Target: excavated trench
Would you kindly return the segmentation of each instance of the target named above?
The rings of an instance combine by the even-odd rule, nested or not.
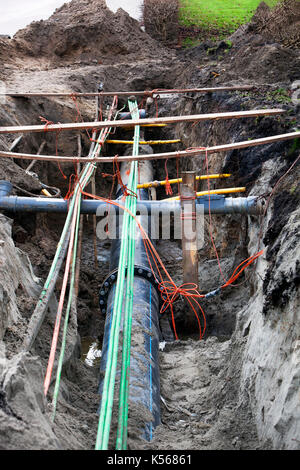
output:
[[[299,162],[289,171],[299,154],[299,140],[213,154],[209,158],[209,173],[232,172],[230,180],[213,182],[211,188],[246,186],[246,195],[269,197],[275,187],[266,216],[213,215],[211,226],[206,217],[204,243],[199,252],[199,279],[201,292],[209,292],[220,286],[223,280],[209,234],[211,227],[225,279],[229,277],[242,260],[264,248],[264,255],[241,275],[234,286],[224,289],[221,295],[201,302],[208,322],[204,340],[198,341],[198,331],[188,337],[183,328],[186,305],[180,300],[173,305],[180,341],[161,343],[160,364],[162,422],[150,443],[140,438],[138,419],[129,417],[129,449],[195,449],[200,450],[299,449],[299,249]],[[300,106],[291,99],[298,85],[300,57],[295,35],[294,45],[279,42],[282,29],[286,30],[280,10],[274,19],[263,3],[250,24],[242,26],[227,41],[202,43],[197,47],[178,51],[167,49],[140,30],[140,25],[120,9],[114,16],[101,0],[72,0],[56,11],[48,21],[34,23],[18,33],[13,40],[0,40],[1,78],[11,91],[94,91],[101,80],[106,90],[141,90],[242,85],[255,85],[255,89],[248,92],[223,92],[183,96],[153,103],[151,115],[182,115],[283,107],[287,113],[278,117],[182,124],[146,131],[146,139],[182,139],[181,148],[211,146],[287,133],[300,127]],[[56,313],[55,302],[51,305],[31,353],[23,353],[22,346],[29,321],[50,268],[64,222],[64,217],[50,214],[26,215],[0,214],[0,449],[94,449],[98,423],[99,351],[102,347],[104,320],[98,305],[99,288],[109,269],[110,242],[97,240],[98,268],[94,265],[93,225],[92,216],[83,216],[84,226],[78,303],[71,313],[61,387],[55,422],[51,421],[52,383],[46,400],[42,392]],[[0,125],[39,124],[41,117],[54,122],[74,122],[81,119],[71,96],[67,98],[8,98],[0,107]],[[36,153],[45,139],[44,155],[77,155],[77,135],[71,132],[56,134],[25,134],[14,151]],[[0,179],[12,181],[16,195],[41,194],[39,179],[24,173],[27,163],[21,160],[11,161],[0,158]],[[46,185],[57,187],[65,196],[74,165],[35,164],[33,170]],[[182,283],[182,255],[179,240],[157,241],[158,253],[178,286]],[[112,178],[102,178],[102,172],[113,174],[113,166],[98,166],[96,181],[97,195],[110,195]],[[194,170],[199,174],[206,172],[203,156],[179,161],[179,170]],[[82,99],[78,101],[83,120],[94,120],[93,100]],[[154,179],[163,180],[166,175],[165,161],[154,162]],[[167,162],[168,177],[177,177],[177,162],[175,158]],[[0,134],[0,149],[9,149],[15,138]],[[86,133],[81,133],[82,153],[87,154],[90,142]],[[123,147],[108,146],[103,150],[108,154],[124,154]],[[164,188],[157,188],[158,200],[166,196]],[[61,274],[55,288],[58,297],[62,282]],[[298,12],[291,26],[298,32]],[[155,151],[166,151],[166,146],[157,146]],[[119,108],[126,103],[120,98]]]
[[[95,260],[92,216],[83,216],[84,223],[80,278],[76,313],[71,323],[72,346],[64,370],[61,393],[54,430],[62,445],[74,448],[93,448],[97,426],[97,411],[99,404],[98,386],[100,361],[105,319],[99,308],[99,287],[109,272],[110,240],[97,240],[97,266]],[[189,361],[191,353],[209,351],[214,355],[229,340],[235,326],[235,313],[248,299],[245,287],[243,293],[231,293],[230,305],[235,309],[220,320],[220,301],[211,302],[204,310],[208,309],[208,328],[203,342],[199,343],[196,328],[194,334],[187,336],[184,331],[184,314],[187,307],[181,300],[174,305],[175,320],[182,341],[162,343],[161,361],[162,365],[161,372],[163,425],[158,428],[158,436],[151,445],[142,440],[137,431],[137,422],[130,421],[129,432],[129,448],[140,448],[160,446],[160,428],[172,429],[174,416],[176,416],[176,432],[181,433],[188,423],[187,418],[191,420],[189,432],[195,435],[194,424],[199,426],[199,415],[197,409],[193,410],[189,401],[195,397],[195,387],[190,385],[194,380],[195,370],[188,370],[188,381],[183,381],[181,391],[176,399],[178,406],[173,409],[169,402],[174,402],[174,397],[170,393],[175,364],[183,359]],[[64,216],[51,214],[25,215],[19,214],[14,217],[13,236],[16,246],[29,255],[36,275],[44,279],[47,275],[64,222]],[[169,272],[177,284],[182,283],[182,260],[181,245],[178,240],[157,240],[158,250]],[[40,179],[48,185],[57,187],[64,196],[68,189],[68,181],[73,168],[63,164],[59,170],[56,166],[37,162],[34,168]],[[77,155],[77,139],[70,133],[63,137],[45,136],[47,141],[47,153],[52,154],[58,151],[68,155]],[[49,352],[52,320],[48,317],[36,341],[34,352],[39,355],[45,368]],[[216,285],[217,270],[215,260],[210,258],[204,265],[200,262],[200,281],[204,291],[212,290]],[[102,171],[112,175],[113,168],[104,168],[100,164],[96,174],[96,189],[98,195],[107,196],[111,193],[112,177],[102,178]],[[48,100],[39,106],[48,119],[56,122],[71,116],[61,115],[61,107]],[[163,129],[146,129],[144,136],[146,140],[173,139],[175,135],[174,128],[168,127]],[[160,161],[154,163],[154,179],[164,179],[166,175],[165,163]],[[124,154],[124,146],[106,144],[103,155]],[[33,153],[40,146],[44,135],[32,142],[26,142],[26,152]],[[159,104],[160,113],[175,114],[174,103]],[[176,177],[178,170],[176,162],[172,160],[168,162],[169,177]],[[209,368],[201,379],[207,381],[212,369],[215,375],[220,371],[220,363]],[[25,318],[29,318],[34,306],[34,301],[27,300]],[[129,139],[133,131],[122,134],[118,130],[113,138]],[[82,136],[83,154],[87,154],[88,142],[86,136]],[[36,103],[31,109],[27,102],[27,117],[36,113]],[[166,198],[165,190],[158,187],[157,199]],[[225,254],[221,260],[222,267],[229,264]],[[157,146],[156,151],[165,151],[166,146]],[[19,300],[24,311],[24,298],[20,295]],[[200,434],[211,425],[202,425]],[[202,252],[208,252],[209,248],[207,242]],[[177,186],[173,186],[174,195],[178,194]],[[183,375],[184,366],[176,369]],[[57,285],[57,296],[61,282],[59,278]],[[6,334],[5,341],[9,344],[10,337]],[[167,364],[171,361],[173,365],[171,369]],[[70,443],[70,427],[73,435]],[[173,149],[183,147],[172,145]],[[24,168],[24,162],[17,162]],[[213,362],[219,362],[215,356]],[[79,336],[76,340],[76,329]],[[187,446],[189,441],[184,441]]]
[[[83,216],[83,232],[81,266],[77,306],[77,312],[73,311],[74,316],[71,322],[71,349],[65,366],[59,407],[55,427],[55,433],[63,445],[79,448],[94,448],[97,425],[97,411],[100,399],[97,392],[99,379],[99,364],[103,339],[105,319],[99,308],[99,288],[109,271],[110,241],[97,239],[97,265],[95,264],[93,223],[92,216]],[[16,246],[29,255],[36,276],[43,280],[47,277],[64,222],[65,216],[57,214],[19,214],[13,216],[12,234]],[[57,151],[69,155],[77,155],[77,140],[71,133],[63,136],[46,135],[38,137],[33,140],[23,139],[19,145],[18,150],[35,153],[45,137],[47,154],[53,154]],[[63,197],[68,190],[69,177],[74,170],[72,166],[63,165],[59,168],[52,165],[37,162],[33,170],[45,184],[59,188]],[[74,113],[63,111],[60,102],[55,109],[55,104],[49,100],[43,100],[29,104],[26,99],[26,118],[30,121],[30,116],[36,116],[37,111],[54,121],[70,120],[74,118]],[[45,322],[36,341],[33,352],[39,356],[44,368],[47,363],[52,333],[53,316],[49,316]],[[79,426],[79,435],[70,440],[65,435],[65,425],[62,432],[60,427],[65,421],[70,405],[74,408],[74,414],[78,416],[80,423],[88,421],[82,414],[91,413],[93,424],[86,434],[86,424]],[[96,192],[102,196],[109,196],[112,188],[112,177],[102,178],[102,171],[113,174],[113,165],[103,168],[100,164],[96,176]],[[18,301],[26,322],[29,319],[35,305],[34,299],[27,298],[20,287],[18,294]],[[17,195],[24,195],[24,190],[33,194],[41,194],[38,183],[33,189],[29,185],[23,188],[21,182],[14,188]],[[14,335],[7,332],[4,339],[7,345],[7,349],[11,356],[17,351]],[[106,146],[103,154],[124,152],[124,146]],[[87,154],[89,142],[85,135],[82,135],[82,154]],[[145,133],[145,139],[159,139],[159,132],[155,131]],[[60,276],[55,290],[58,298],[62,280]],[[16,164],[25,169],[29,163],[20,161]],[[119,137],[132,139],[132,131]],[[17,100],[17,106],[23,110],[23,100]],[[25,331],[18,332],[20,341]],[[158,169],[156,179],[161,178]],[[86,120],[91,120],[91,116],[85,116]],[[131,423],[135,433],[135,423]],[[86,435],[82,440],[81,432]],[[78,407],[78,399],[81,403]]]
[[[254,267],[250,267],[239,279],[237,286],[224,291],[221,297],[204,300],[203,305],[207,320],[207,328],[204,340],[198,341],[198,331],[188,337],[185,332],[183,319],[187,306],[181,301],[174,303],[174,313],[180,341],[161,344],[160,360],[162,424],[158,427],[150,444],[144,441],[137,432],[138,422],[129,420],[129,449],[267,449],[272,447],[273,436],[264,431],[265,411],[256,416],[257,401],[251,376],[245,368],[248,338],[253,342],[254,312],[258,310],[254,300],[261,294],[260,280],[265,278],[260,264],[256,275]],[[51,439],[45,438],[44,448],[93,449],[97,432],[99,397],[99,365],[105,321],[99,309],[99,288],[109,271],[110,244],[108,240],[97,240],[97,268],[94,256],[92,216],[83,216],[84,224],[80,278],[77,309],[72,311],[67,359],[65,364],[56,420],[49,432]],[[272,262],[263,285],[267,301],[262,298],[266,315],[280,299],[276,295],[276,285],[288,296],[293,296],[296,274],[284,282],[276,279],[273,255],[278,252],[277,239],[282,236],[286,222],[297,208],[297,189],[290,194],[287,184],[284,195],[276,196],[273,219],[259,220],[255,217],[235,216],[212,216],[212,230],[220,257],[220,264],[226,278],[230,276],[236,266],[256,250],[255,242],[262,226],[264,241],[270,245],[267,254]],[[272,145],[264,149],[249,149],[224,155],[213,155],[209,162],[209,171],[215,173],[228,171],[233,174],[231,182],[215,182],[213,188],[247,185],[247,194],[263,194],[288,168],[295,154],[290,143]],[[285,123],[273,118],[265,118],[254,122],[220,122],[212,124],[169,126],[165,128],[145,131],[145,140],[181,138],[182,144],[178,148],[206,146],[241,140],[247,135],[252,138],[282,133]],[[64,216],[46,214],[26,215],[13,216],[13,238],[15,245],[29,256],[35,275],[44,280],[48,273],[64,221]],[[242,109],[246,100],[237,93],[221,93],[202,97],[178,98],[158,102],[159,115],[195,114]],[[13,101],[14,113],[28,123],[40,115],[55,122],[75,121],[77,114],[74,105],[45,99],[31,100],[18,99]],[[201,292],[213,291],[223,281],[209,235],[207,219],[203,248],[199,252],[199,279]],[[24,138],[18,149],[30,153],[36,152],[45,137],[47,141],[45,154],[77,155],[77,136],[67,133],[58,137],[48,134]],[[18,304],[23,317],[17,329],[8,329],[4,338],[7,356],[12,359],[18,351],[36,301],[20,285],[17,291]],[[158,240],[157,245],[160,256],[177,285],[182,283],[182,255],[180,242],[176,240]],[[45,184],[59,188],[64,196],[67,192],[69,178],[74,170],[73,166],[62,165],[61,170],[54,165],[36,163],[34,170]],[[48,359],[54,321],[53,313],[47,316],[33,349],[44,372]],[[96,176],[96,193],[104,197],[110,194],[113,180],[109,177],[102,178],[102,172],[113,174],[113,167],[99,165]],[[25,177],[21,170],[15,185],[35,194],[41,194],[36,178]],[[198,174],[205,171],[203,157],[179,162],[179,170],[195,170]],[[154,162],[154,179],[163,180],[166,175],[165,162]],[[104,155],[125,154],[122,146],[106,145]],[[176,159],[167,161],[168,177],[176,177],[178,171]],[[84,102],[82,117],[89,121],[93,115],[93,106]],[[82,133],[83,156],[88,153],[89,139]],[[157,199],[166,198],[165,189],[157,188]],[[5,395],[0,395],[3,410],[7,408]],[[263,104],[252,95],[251,106]],[[280,208],[283,203],[288,210],[283,218]],[[155,151],[166,151],[166,146],[156,146]],[[44,414],[50,417],[50,408],[45,405]],[[58,296],[62,279],[59,278],[56,291]],[[27,168],[23,161],[15,162],[22,168]],[[130,137],[116,132],[115,138]],[[42,374],[36,374],[38,382],[42,383]],[[32,446],[30,439],[23,445]],[[149,111],[155,115],[156,106]],[[16,194],[21,195],[20,189],[15,188]],[[173,188],[174,196],[177,192],[176,184]],[[50,390],[50,399],[53,392],[53,384]]]

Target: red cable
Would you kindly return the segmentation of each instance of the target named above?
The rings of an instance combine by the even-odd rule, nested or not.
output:
[[[166,195],[168,195],[172,196],[173,194],[172,188],[169,181],[169,178],[167,166],[168,159],[166,159],[165,162],[165,172],[166,174],[165,179],[166,183],[165,187]]]
[[[64,275],[58,308],[56,318],[53,334],[50,352],[47,368],[44,384],[44,393],[46,397],[49,389],[55,358],[62,314],[64,303],[69,274],[71,266],[76,225],[77,219],[79,200],[80,194],[84,194],[80,181],[78,181],[80,191],[77,193],[74,206],[74,211],[72,215],[72,220],[70,230],[71,232],[68,250]],[[83,183],[83,185],[88,181],[94,169],[95,168],[91,165],[86,174]],[[70,177],[69,188],[69,193],[71,190],[71,179]],[[75,171],[75,179],[79,180],[78,179],[77,171]],[[113,110],[113,106],[112,105],[111,114]],[[113,105],[116,101],[114,98]]]
[[[173,304],[179,295],[185,297],[189,303],[197,319],[200,333],[200,339],[203,338],[206,328],[206,321],[204,312],[198,301],[195,299],[204,299],[206,295],[198,293],[196,284],[184,284],[178,287],[176,285],[166,268],[150,239],[148,235],[143,228],[137,218],[129,209],[115,201],[111,200],[82,191],[82,194],[95,199],[103,201],[127,211],[135,220],[141,232],[146,251],[146,253],[150,268],[155,278],[158,278],[153,268],[149,254],[149,252],[160,279],[159,288],[163,302],[163,305],[160,312],[163,313],[169,306],[171,311],[172,323],[176,339],[178,340],[178,335],[177,335],[173,308]],[[244,270],[248,266],[264,252],[262,251],[245,260],[237,267],[229,279],[221,288],[224,288],[234,282]],[[197,305],[202,314],[204,325],[202,331],[200,320],[196,310]],[[169,281],[164,281],[158,265],[159,265],[167,277]]]
[[[51,378],[55,357],[61,320],[64,302],[68,279],[69,272],[72,258],[74,238],[75,234],[75,229],[77,217],[77,210],[79,201],[79,197],[80,193],[78,193],[75,202],[75,206],[72,220],[71,229],[71,233],[67,257],[65,270],[59,303],[56,318],[51,347],[48,363],[44,384],[44,393],[46,397],[50,384]]]

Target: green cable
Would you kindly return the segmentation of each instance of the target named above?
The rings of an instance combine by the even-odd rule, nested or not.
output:
[[[128,238],[129,222],[131,217],[128,211],[131,207],[132,196],[126,197],[125,206],[126,208],[123,219],[122,237],[119,262],[114,305],[112,319],[111,332],[107,358],[106,370],[104,379],[99,422],[95,450],[107,450],[109,441],[110,430],[112,414],[113,403],[119,344],[119,337],[123,306],[124,290],[126,263],[126,257],[128,253]],[[132,162],[128,185],[128,190],[133,190],[136,184],[136,162]]]
[[[45,315],[45,311],[39,312],[43,300],[46,295],[57,266],[61,252],[62,251],[69,228],[74,208],[76,198],[80,189],[85,187],[88,183],[96,167],[94,163],[88,163],[83,170],[79,181],[76,185],[72,198],[70,202],[69,209],[61,236],[57,246],[56,252],[47,278],[45,282],[38,301],[28,326],[28,333],[24,340],[24,345],[27,350],[31,348],[36,337],[38,331]],[[101,150],[102,144],[101,142],[104,135],[105,135],[106,129],[102,129],[99,136],[98,140],[91,153],[94,157],[98,156]],[[92,165],[94,167],[92,173],[85,182],[85,179],[87,174]],[[112,128],[109,128],[106,136],[108,136]]]
[[[68,301],[65,318],[61,350],[59,360],[54,391],[52,403],[53,407],[52,419],[54,422],[55,416],[60,384],[61,378],[61,374],[66,344],[66,340],[69,316],[73,295],[75,276],[76,259],[77,253],[78,235],[80,215],[81,198],[81,194],[79,194],[79,202],[78,206],[76,223],[74,244],[73,249],[73,253],[70,284]],[[102,136],[105,131],[101,131],[98,141],[93,151],[94,156],[97,152],[99,153],[101,150],[101,146],[98,152],[98,147],[99,147]],[[84,183],[83,187],[85,187],[89,180]],[[109,134],[110,129],[106,136],[106,139]]]
[[[127,450],[128,414],[129,377],[130,373],[131,340],[132,322],[133,298],[134,275],[135,239],[136,224],[135,220],[131,215],[129,222],[129,242],[126,285],[126,297],[124,315],[123,340],[122,361],[119,401],[119,410],[118,429],[116,445],[116,450]],[[140,135],[140,128],[136,125],[135,130],[134,139],[133,156],[138,155]],[[129,101],[129,108],[133,119],[138,119],[139,113],[137,103]],[[132,190],[135,192],[137,191],[137,162],[134,162],[134,182]],[[136,206],[137,202],[135,197],[132,196],[130,209],[133,215],[136,215]]]
[[[58,243],[56,252],[50,270],[39,299],[39,302],[41,302],[47,290],[52,277],[53,272],[55,268],[67,231],[69,227],[74,206],[77,194],[82,183],[92,163],[88,163],[85,168],[80,178],[80,185],[78,182],[75,188],[73,196],[71,200],[67,216],[60,240]],[[82,186],[85,187],[88,181]]]
[[[127,251],[128,241],[127,235],[123,238],[126,232],[126,228],[128,225],[126,216],[127,212],[125,211],[123,223],[122,238],[118,270],[118,274],[112,320],[110,341],[109,345],[106,369],[104,380],[98,429],[95,450],[106,450],[108,446],[111,419],[113,400],[116,369],[116,359],[118,352],[118,344],[122,307],[126,264],[125,259]]]
[[[128,225],[128,214],[125,210],[122,232],[122,238],[118,270],[118,274],[112,319],[111,332],[105,376],[104,380],[101,407],[96,445],[96,450],[103,449],[101,450],[107,449],[109,437],[113,400],[114,389],[116,370],[116,360],[118,352],[118,343],[120,326],[123,300],[124,283],[125,279],[126,258],[128,243],[127,229]],[[128,209],[127,197],[125,205]]]
[[[76,224],[75,235],[73,250],[72,264],[71,273],[71,277],[69,291],[68,301],[65,318],[63,334],[62,343],[59,359],[56,378],[55,386],[52,403],[53,407],[52,418],[52,422],[55,419],[56,409],[59,391],[60,385],[61,375],[66,345],[67,332],[69,319],[70,310],[73,297],[75,277],[78,237],[80,217],[80,213],[81,193],[79,196],[79,203],[78,207]]]
[[[35,323],[39,324],[40,320],[38,316],[39,308],[46,294],[48,289],[51,282],[52,277],[55,272],[56,268],[63,245],[68,232],[74,207],[75,202],[80,186],[83,183],[87,173],[90,168],[91,163],[88,163],[85,168],[80,178],[80,184],[77,183],[73,196],[71,200],[68,212],[64,226],[59,242],[58,242],[56,251],[49,273],[42,290],[38,301],[30,321],[28,328],[29,334],[25,337],[24,343],[28,349],[30,349],[35,339],[37,333]],[[86,182],[83,187],[88,183]]]
[[[39,302],[41,302],[47,290],[49,284],[59,256],[67,231],[69,227],[74,206],[77,194],[80,188],[85,188],[89,181],[92,175],[90,175],[87,181],[83,184],[86,175],[91,166],[93,165],[95,170],[95,165],[92,163],[88,163],[85,167],[80,178],[79,183],[77,183],[71,200],[68,213],[60,240],[57,246],[57,250],[50,270],[39,299]],[[106,129],[103,129],[100,134],[99,138],[93,150],[92,155],[94,158],[98,155],[101,150],[101,140],[104,133]],[[108,135],[112,129],[110,128],[107,134]]]
[[[132,320],[133,294],[134,273],[135,235],[135,222],[133,218],[131,218],[129,228],[129,238],[128,257],[126,281],[126,289],[124,315],[123,338],[122,363],[119,401],[119,412],[118,429],[116,445],[116,450],[124,450],[127,446],[127,435],[128,405],[127,401],[129,381],[130,361],[131,332]],[[133,214],[135,212],[135,208],[131,207],[130,209]]]

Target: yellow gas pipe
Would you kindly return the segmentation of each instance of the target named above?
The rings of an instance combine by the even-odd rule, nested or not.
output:
[[[167,183],[166,179],[162,181],[157,181],[149,182],[138,184],[137,189],[145,189],[153,187],[164,186],[167,184]],[[231,176],[231,174],[213,174],[211,175],[206,175],[196,176],[196,180],[219,179],[222,178],[227,178]],[[171,179],[169,180],[169,184],[173,184],[182,183],[182,178],[177,178],[179,179]]]

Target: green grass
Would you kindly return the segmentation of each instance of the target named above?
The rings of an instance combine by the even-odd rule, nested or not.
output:
[[[190,26],[195,25],[200,28],[210,30],[217,30],[228,34],[234,32],[240,25],[249,21],[260,2],[260,0],[181,0],[180,15],[180,23],[184,26]],[[278,3],[278,0],[264,0],[271,7]]]
[[[266,99],[269,101],[273,102],[276,101],[277,103],[286,104],[290,103],[292,101],[290,96],[287,90],[283,88],[279,88],[275,90],[267,93],[266,95]]]

